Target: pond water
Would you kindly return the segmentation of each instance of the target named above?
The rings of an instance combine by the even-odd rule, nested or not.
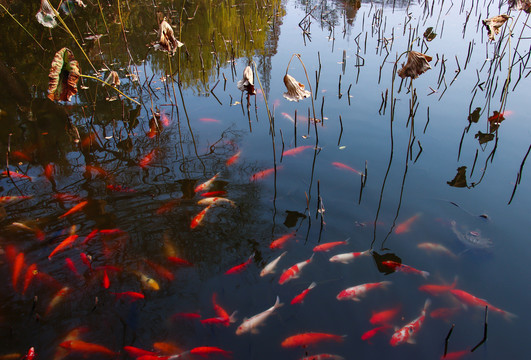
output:
[[[528,14],[500,1],[212,1],[104,1],[63,4],[57,27],[45,28],[35,19],[40,4],[21,1],[1,1],[0,52],[0,143],[4,168],[0,184],[0,272],[6,281],[0,296],[0,359],[22,359],[33,346],[38,359],[142,358],[132,347],[152,352],[153,358],[299,359],[316,354],[332,354],[345,359],[440,359],[446,350],[456,359],[527,359],[531,354],[527,324],[531,319],[528,263],[531,186],[526,177],[531,128],[528,118],[530,36]],[[54,54],[65,46],[71,50],[83,75],[70,102],[48,100],[48,75]],[[182,44],[173,55],[154,49],[159,21],[166,17]],[[408,49],[429,55],[431,68],[412,81],[397,74],[408,59]],[[288,73],[312,93],[299,101],[288,101],[283,80]],[[253,332],[235,333],[244,320],[271,308],[277,298],[284,304],[254,321],[260,322]],[[482,20],[501,14],[510,16],[491,41]],[[357,285],[378,283],[357,299],[337,300],[341,291]],[[254,94],[237,89],[248,64],[254,74]],[[308,334],[300,346],[287,346],[286,338],[305,333],[333,334],[325,340]],[[407,332],[416,343],[394,344],[394,332],[412,322]],[[106,80],[111,70],[120,78],[119,92],[86,75]],[[284,283],[283,271],[298,263],[301,271]],[[262,269],[281,255],[274,273],[260,276]],[[200,202],[208,191],[222,199],[211,205]],[[354,259],[330,260],[334,255],[365,252]],[[342,241],[326,251],[314,251],[315,246]],[[310,287],[302,303],[291,304],[293,298]],[[426,303],[425,318],[418,319]]]

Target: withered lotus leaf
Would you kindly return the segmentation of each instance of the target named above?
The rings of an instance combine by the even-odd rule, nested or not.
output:
[[[402,68],[398,71],[398,75],[402,78],[409,77],[415,79],[420,75],[430,69],[432,67],[428,64],[432,59],[432,57],[422,53],[414,51],[410,51],[408,54],[408,58],[407,63],[402,65]]]
[[[38,22],[42,25],[46,27],[51,28],[55,27],[57,24],[55,17],[55,14],[48,0],[41,0],[41,6],[39,11],[36,15]]]
[[[48,98],[51,100],[70,101],[71,97],[77,93],[77,83],[80,76],[79,64],[74,58],[73,53],[66,47],[58,51],[55,55],[51,65],[49,75]]]
[[[283,80],[285,85],[287,89],[287,92],[283,94],[283,97],[290,101],[297,101],[311,96],[311,91],[305,90],[305,86],[301,83],[300,83],[294,78],[288,74],[286,74]]]
[[[482,21],[488,32],[488,36],[491,41],[495,41],[495,35],[499,34],[500,30],[500,27],[509,19],[509,15],[503,14]]]
[[[242,91],[247,91],[252,94],[256,93],[255,92],[254,87],[254,80],[252,68],[248,65],[244,70],[242,80],[239,80],[237,84],[238,89]]]
[[[177,40],[174,35],[173,29],[170,24],[166,21],[165,17],[161,22],[159,26],[158,38],[158,43],[154,44],[155,49],[158,50],[166,51],[172,55],[176,53],[176,49],[184,45],[184,44]]]
[[[118,73],[115,71],[111,71],[109,75],[107,77],[105,81],[107,83],[114,87],[118,87],[120,84],[120,79]],[[102,84],[103,87],[106,84]]]
[[[517,10],[522,10],[527,13],[531,13],[531,0],[509,0],[509,8],[512,8],[516,6]]]

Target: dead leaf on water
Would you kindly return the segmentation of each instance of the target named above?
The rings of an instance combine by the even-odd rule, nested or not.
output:
[[[468,187],[466,179],[466,166],[462,166],[457,169],[458,172],[452,181],[447,181],[447,184],[453,187]]]
[[[298,101],[305,98],[311,96],[311,91],[305,90],[305,86],[301,83],[300,83],[294,78],[287,73],[284,77],[284,83],[287,89],[287,92],[283,94],[283,97],[290,101]]]
[[[474,135],[476,136],[474,137],[478,139],[480,145],[487,143],[490,141],[492,141],[494,138],[494,134],[487,133],[483,133],[480,131],[478,131],[478,133]]]
[[[516,6],[517,10],[521,10],[529,14],[530,12],[531,14],[531,0],[509,0],[509,8],[512,8]]]
[[[429,69],[431,69],[429,63],[432,59],[432,57],[422,53],[414,51],[410,51],[408,54],[408,59],[406,64],[403,64],[402,68],[398,71],[398,75],[402,78],[409,77],[415,79],[420,75],[425,72]]]
[[[184,44],[177,40],[174,35],[173,29],[170,24],[166,21],[165,17],[159,25],[158,38],[158,42],[154,44],[155,49],[158,50],[167,51],[170,55],[174,55],[177,49],[178,48],[184,45]]]
[[[428,27],[425,31],[423,35],[424,38],[429,42],[431,41],[435,38],[437,34],[433,31],[433,27]]]
[[[488,36],[491,41],[495,41],[495,35],[499,34],[500,30],[500,27],[509,19],[509,15],[503,14],[482,21],[488,32]]]
[[[74,58],[73,53],[66,47],[60,50],[56,53],[52,62],[49,74],[48,98],[53,101],[70,101],[71,97],[77,93],[77,83],[80,76],[79,64]]]
[[[41,6],[39,11],[36,15],[38,22],[42,25],[46,27],[51,28],[56,27],[57,23],[55,19],[55,15],[53,9],[50,4],[48,0],[41,0]]]

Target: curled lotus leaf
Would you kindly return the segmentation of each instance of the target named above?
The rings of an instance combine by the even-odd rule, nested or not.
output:
[[[509,8],[517,7],[517,10],[522,10],[527,13],[531,13],[531,0],[509,0]]]
[[[46,27],[51,28],[55,27],[57,24],[54,11],[51,5],[48,0],[41,0],[41,6],[39,11],[36,15],[38,22],[42,25]]]
[[[294,78],[288,74],[286,74],[283,80],[285,85],[287,89],[287,92],[283,94],[283,97],[290,101],[297,101],[311,96],[311,91],[305,90],[305,86],[301,83],[300,83]]]
[[[402,68],[398,72],[398,74],[401,78],[410,77],[414,79],[432,67],[428,64],[432,59],[432,57],[422,53],[414,51],[410,51],[408,54],[408,58],[407,63],[402,65]]]
[[[238,89],[242,91],[246,91],[251,94],[255,94],[256,93],[254,87],[254,80],[252,68],[248,65],[244,70],[242,80],[239,80],[237,84]]]
[[[158,38],[158,42],[154,44],[155,49],[158,50],[167,51],[171,55],[175,54],[176,50],[180,47],[184,45],[184,44],[176,39],[174,35],[173,29],[170,24],[166,21],[165,17],[161,22],[159,26]]]
[[[491,41],[495,41],[495,35],[499,34],[500,30],[500,28],[509,18],[509,16],[505,14],[502,14],[482,21],[488,32],[488,36]]]
[[[73,53],[66,47],[60,50],[56,53],[52,62],[49,74],[48,97],[51,100],[70,101],[71,97],[77,93],[77,83],[80,76],[79,64],[74,58]]]

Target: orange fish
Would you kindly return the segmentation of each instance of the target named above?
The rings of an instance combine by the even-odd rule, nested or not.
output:
[[[203,122],[210,123],[220,123],[221,121],[216,119],[210,118],[200,118],[199,120]]]
[[[51,196],[54,198],[61,201],[68,201],[77,202],[82,200],[84,199],[76,195],[65,193],[56,193]]]
[[[212,301],[214,309],[217,315],[220,317],[229,319],[230,317],[227,311],[222,308],[217,302],[217,293],[214,292],[212,296]]]
[[[420,286],[419,289],[420,291],[424,291],[434,296],[437,296],[446,293],[455,288],[457,280],[455,278],[453,283],[449,285],[427,284]]]
[[[104,270],[103,277],[103,286],[106,290],[107,289],[110,287],[110,281],[106,270]]]
[[[145,297],[144,294],[137,292],[128,291],[124,292],[116,293],[111,293],[115,295],[117,300],[119,299],[126,298],[131,299],[129,300],[133,301],[146,298]]]
[[[458,289],[453,289],[449,291],[460,301],[465,305],[476,306],[484,308],[488,306],[489,311],[492,311],[500,313],[508,320],[516,317],[517,316],[506,311],[496,307],[487,302],[486,300],[478,298],[471,294],[462,290]]]
[[[61,302],[64,298],[70,291],[70,287],[66,286],[62,288],[54,295],[54,296],[48,305],[45,312],[45,316],[48,316],[50,312],[54,309],[57,304]]]
[[[227,192],[223,190],[219,190],[221,191],[213,191],[200,194],[203,197],[208,197],[223,196],[227,194]]]
[[[13,287],[16,292],[18,280],[22,272],[23,267],[25,266],[24,258],[24,254],[25,253],[22,252],[18,253],[15,259],[13,267],[12,282]]]
[[[201,184],[197,186],[194,190],[195,193],[202,192],[200,191],[208,190],[219,175],[221,173],[216,173],[212,178]]]
[[[78,352],[82,353],[86,356],[90,354],[97,355],[117,356],[117,353],[101,345],[85,342],[81,340],[71,340],[62,342],[59,346],[68,350],[71,352]]]
[[[52,181],[55,171],[55,165],[52,163],[50,163],[45,166],[44,173],[45,177],[50,181]]]
[[[85,245],[97,235],[99,231],[98,229],[94,229],[89,233],[81,244],[81,245]]]
[[[202,347],[198,347],[194,348],[189,351],[192,355],[193,354],[199,355],[204,357],[208,355],[216,354],[224,356],[230,359],[232,352],[228,351],[222,349],[217,347],[204,346]]]
[[[16,150],[11,152],[11,156],[19,160],[29,161],[28,162],[32,159],[30,157],[23,152]]]
[[[163,112],[160,113],[161,118],[161,122],[164,127],[169,127],[170,125],[170,120],[168,116]]]
[[[386,266],[395,271],[397,271],[407,273],[411,273],[420,275],[426,279],[430,274],[426,271],[422,271],[408,265],[403,264],[393,261],[383,261],[382,264]]]
[[[316,286],[316,282],[312,282],[307,289],[306,289],[292,299],[291,304],[298,304],[303,302],[304,300],[304,299],[311,289],[312,289]]]
[[[169,212],[176,206],[180,204],[181,200],[182,199],[173,199],[163,204],[156,210],[156,214],[159,215],[164,214]]]
[[[465,350],[457,351],[449,353],[440,357],[441,360],[457,360],[462,358],[468,354],[471,354],[471,351],[467,349]]]
[[[150,164],[155,156],[156,150],[154,149],[143,158],[140,160],[139,165],[140,167],[144,168]]]
[[[258,172],[254,174],[250,177],[250,181],[262,180],[263,179],[269,176],[275,172],[275,169],[273,168],[268,168],[270,169],[263,170]],[[277,171],[282,169],[282,166],[277,166]]]
[[[303,267],[310,263],[312,261],[314,254],[312,254],[312,256],[308,259],[304,261],[298,263],[292,266],[288,269],[284,271],[279,280],[279,284],[281,285],[288,281],[292,279],[298,278]]]
[[[421,216],[421,213],[417,213],[402,223],[397,226],[394,230],[395,234],[399,234],[407,232],[411,231],[410,230],[411,225]]]
[[[124,346],[124,351],[131,357],[138,359],[139,357],[146,356],[154,356],[158,355],[157,353],[145,350],[131,346]]]
[[[66,258],[65,261],[66,266],[74,275],[78,277],[80,276],[74,263],[70,258]]]
[[[33,197],[31,196],[1,196],[0,199],[0,205],[9,203],[20,200],[29,199]]]
[[[333,248],[340,245],[346,245],[348,244],[348,240],[344,240],[346,241],[339,241],[326,243],[319,245],[315,246],[313,249],[314,252],[325,252],[329,251]]]
[[[344,169],[355,173],[361,176],[363,176],[365,175],[361,172],[343,163],[339,162],[332,162],[333,163],[331,164],[337,168]]]
[[[307,149],[314,148],[314,146],[310,145],[305,145],[303,146],[299,146],[295,148],[287,150],[282,153],[283,156],[293,156],[298,154],[302,152]]]
[[[107,177],[109,174],[102,168],[98,166],[94,165],[86,165],[85,167],[86,171],[92,173],[92,172],[96,172],[98,174],[103,177]]]
[[[270,248],[273,249],[279,249],[283,248],[283,247],[287,241],[295,236],[295,234],[293,231],[292,233],[286,234],[276,239],[270,244]]]
[[[241,264],[235,266],[225,272],[225,274],[235,274],[243,272],[247,266],[251,263],[254,256],[255,255],[251,255],[248,259],[248,260]]]
[[[34,263],[27,268],[24,280],[23,290],[22,294],[25,294],[26,291],[29,286],[30,283],[34,276],[38,273],[37,267],[38,266]]]
[[[384,324],[384,325],[374,328],[364,333],[361,337],[362,340],[369,340],[373,337],[379,332],[382,332],[392,327],[388,324]]]
[[[80,257],[82,261],[89,269],[90,270],[92,270],[91,260],[92,262],[92,260],[89,255],[88,255],[84,253],[80,253]]]
[[[171,316],[172,320],[183,319],[200,319],[201,317],[202,316],[198,313],[176,313]]]
[[[169,281],[173,281],[175,279],[175,275],[170,271],[161,265],[160,265],[149,260],[145,259],[144,261],[161,277],[164,278]]]
[[[234,164],[239,158],[241,154],[241,151],[238,151],[238,152],[231,156],[226,162],[226,166],[230,166]]]
[[[209,205],[198,214],[192,219],[190,227],[191,229],[195,229],[198,225],[200,225],[203,219],[208,211],[213,205]]]
[[[461,310],[461,308],[459,307],[447,308],[448,307],[443,307],[441,308],[437,308],[430,312],[430,315],[432,318],[447,319],[454,316],[455,314]]]
[[[186,260],[173,256],[169,256],[167,257],[168,261],[169,261],[176,265],[183,266],[193,266],[193,264]]]
[[[10,176],[11,178],[16,179],[25,179],[31,181],[32,181],[32,178],[30,176],[16,172],[12,171],[9,171],[9,176],[8,174],[6,170],[5,170],[0,174],[5,177],[6,177]]]
[[[385,310],[378,312],[373,312],[373,314],[369,320],[372,325],[382,324],[386,324],[390,322],[397,315],[401,308],[401,306],[397,306],[397,307],[391,309]]]
[[[153,344],[153,348],[157,351],[161,353],[169,355],[183,353],[182,349],[171,343],[167,342],[156,342]]]
[[[68,248],[72,246],[75,241],[78,237],[77,233],[69,236],[58,245],[52,252],[48,257],[49,260],[57,253]]]
[[[64,214],[60,216],[59,217],[59,218],[63,218],[76,212],[81,210],[83,208],[88,204],[88,201],[82,201],[73,207]]]
[[[315,333],[311,332],[309,333],[303,333],[292,336],[285,339],[281,344],[281,346],[286,348],[293,347],[304,347],[310,345],[314,345],[320,342],[327,341],[343,342],[345,336],[341,336],[332,334],[324,333]]]

